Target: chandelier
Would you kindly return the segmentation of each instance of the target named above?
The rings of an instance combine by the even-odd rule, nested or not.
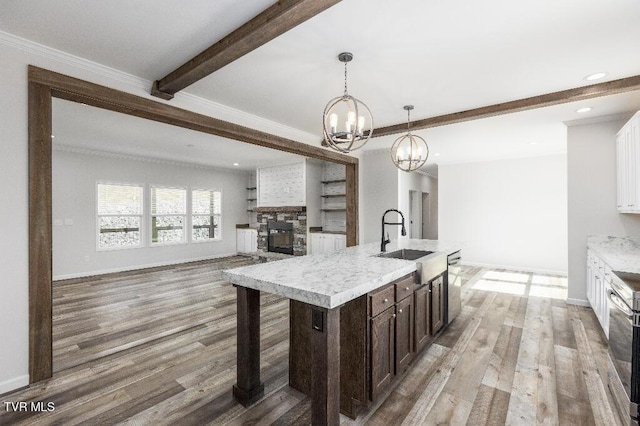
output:
[[[429,150],[427,143],[422,137],[412,134],[410,128],[410,111],[414,109],[414,105],[407,105],[402,108],[407,111],[407,133],[401,136],[394,141],[391,152],[392,160],[396,167],[404,171],[409,172],[413,171],[423,166],[427,161]]]
[[[323,130],[324,138],[328,146],[337,151],[344,153],[351,152],[364,146],[371,136],[373,128],[373,119],[370,110],[363,102],[348,94],[347,85],[347,64],[353,59],[353,55],[348,52],[343,52],[338,57],[339,61],[344,63],[345,68],[344,77],[344,94],[329,101],[324,109],[323,118]]]

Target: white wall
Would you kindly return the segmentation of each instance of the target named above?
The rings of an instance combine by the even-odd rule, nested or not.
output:
[[[640,215],[618,213],[616,196],[616,134],[631,115],[623,119],[616,117],[603,118],[604,121],[589,124],[585,121],[568,123],[567,157],[568,163],[568,258],[568,301],[578,303],[586,303],[586,240],[588,235],[619,236],[640,237]]]
[[[53,201],[52,210],[54,223],[53,232],[53,279],[60,279],[184,262],[234,254],[236,250],[235,224],[246,222],[246,190],[247,174],[195,166],[182,165],[117,156],[96,155],[58,150],[53,151]],[[142,247],[122,250],[96,250],[96,185],[98,181],[107,182],[148,184],[145,190],[148,199],[148,185],[175,186],[190,189],[213,189],[222,191],[222,241],[216,241],[151,247],[146,244]],[[72,219],[72,226],[55,225],[66,219]],[[143,234],[148,237],[148,223],[143,223]]]
[[[360,158],[359,169],[359,244],[381,241],[381,217],[387,209],[398,208],[399,197],[398,176],[399,170],[393,165],[388,150],[381,150],[377,151],[365,151]],[[399,234],[399,227],[388,225],[387,229],[391,239],[397,239]],[[395,220],[397,214],[389,213],[388,220]]]
[[[0,83],[0,127],[2,131],[2,154],[0,158],[0,199],[6,201],[0,204],[0,269],[1,273],[0,290],[0,362],[0,394],[28,384],[28,173],[27,65],[31,64],[150,99],[157,102],[164,102],[149,95],[152,82],[20,39],[9,34],[0,32],[0,72],[2,76]],[[317,143],[317,136],[302,132],[186,94],[178,94],[169,104],[292,139],[309,143]]]
[[[439,239],[447,241],[460,241],[464,243],[463,260],[467,263],[540,271],[565,273],[567,269],[567,198],[566,155],[554,155],[541,157],[439,166]]]
[[[410,233],[409,229],[410,225],[409,221],[410,215],[410,191],[418,191],[420,200],[417,200],[421,203],[422,193],[429,193],[429,205],[421,208],[429,210],[429,218],[433,232],[426,236],[430,239],[438,239],[438,180],[429,176],[415,172],[410,173],[398,171],[398,182],[399,210],[405,215],[407,231],[407,239]],[[418,228],[421,229],[421,218],[416,218],[419,222]]]

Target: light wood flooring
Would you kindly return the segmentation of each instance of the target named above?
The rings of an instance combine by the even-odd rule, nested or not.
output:
[[[127,273],[85,282],[78,280],[66,282],[55,296],[70,299],[67,310],[56,311],[58,368],[52,379],[0,397],[0,424],[42,425],[59,424],[104,425],[108,424],[155,425],[302,425],[309,424],[310,404],[307,397],[288,387],[288,301],[263,294],[261,324],[262,376],[266,386],[266,398],[246,410],[231,398],[231,387],[235,380],[236,319],[233,287],[220,279],[220,269],[248,263],[248,258],[236,257],[223,260],[197,263],[132,274],[132,288],[127,287]],[[613,425],[622,423],[613,409],[606,381],[606,340],[591,309],[566,304],[566,278],[520,272],[464,267],[463,312],[422,356],[418,357],[385,400],[354,421],[343,416],[342,425],[499,425],[506,424]],[[55,412],[12,412],[4,402],[54,402]],[[143,325],[121,324],[120,314],[138,306]],[[92,360],[66,369],[61,366],[73,364],[71,352],[77,353],[76,360]],[[70,319],[73,307],[82,312],[76,325]],[[116,277],[122,288],[99,284]],[[109,304],[115,312],[100,309],[101,304]]]

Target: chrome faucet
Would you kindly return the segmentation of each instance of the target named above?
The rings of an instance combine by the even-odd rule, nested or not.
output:
[[[382,215],[382,229],[381,248],[381,252],[386,252],[386,245],[391,242],[388,233],[385,240],[385,225],[401,225],[401,235],[406,237],[406,232],[404,215],[399,210],[395,209],[389,209]],[[393,211],[396,212],[401,216],[401,222],[385,222],[385,218],[386,214]]]

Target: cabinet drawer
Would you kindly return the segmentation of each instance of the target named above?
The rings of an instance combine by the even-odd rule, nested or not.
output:
[[[392,284],[373,293],[369,297],[371,317],[378,315],[386,309],[394,305],[395,301],[394,296],[395,288]]]
[[[413,294],[415,287],[414,277],[412,273],[412,275],[403,279],[395,283],[395,298],[396,302],[397,302]]]

